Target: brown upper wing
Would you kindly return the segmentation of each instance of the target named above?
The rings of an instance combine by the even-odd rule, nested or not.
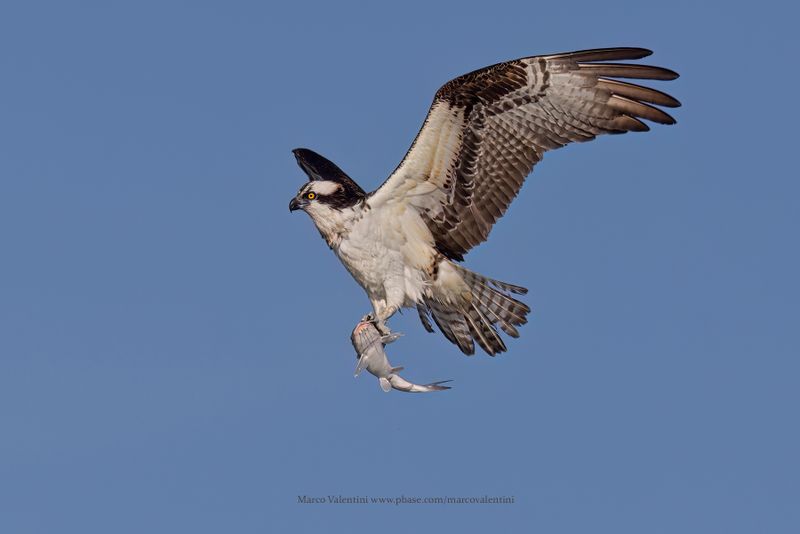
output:
[[[673,125],[674,119],[656,106],[676,107],[681,104],[669,95],[649,88],[612,79],[623,78],[670,80],[679,76],[671,70],[646,65],[617,63],[613,61],[639,59],[651,54],[649,50],[638,48],[611,48],[518,59],[484,68],[456,78],[439,89],[423,126],[402,162],[381,187],[371,194],[370,202],[373,206],[403,202],[419,209],[433,235],[437,248],[451,259],[463,260],[463,254],[487,238],[496,220],[503,215],[521,187],[525,178],[547,150],[559,148],[569,143],[590,140],[601,134],[649,130],[640,119]]]

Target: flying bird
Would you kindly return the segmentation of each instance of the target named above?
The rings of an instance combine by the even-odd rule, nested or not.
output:
[[[416,307],[425,330],[433,332],[431,318],[447,339],[468,355],[474,354],[476,342],[490,356],[507,350],[497,328],[515,338],[531,309],[514,296],[527,293],[525,288],[474,273],[461,265],[466,252],[487,239],[495,222],[503,215],[538,161],[546,151],[594,139],[597,135],[648,131],[646,121],[672,125],[676,121],[659,107],[678,107],[681,103],[665,93],[618,79],[673,80],[679,75],[665,68],[617,61],[636,60],[652,54],[643,48],[608,48],[522,58],[482,68],[449,81],[437,91],[425,121],[402,162],[379,188],[369,194],[335,164],[309,149],[299,148],[292,151],[308,180],[289,204],[290,211],[303,210],[310,216],[324,240],[366,292],[373,308],[372,317],[383,334],[389,333],[386,321],[401,308]]]

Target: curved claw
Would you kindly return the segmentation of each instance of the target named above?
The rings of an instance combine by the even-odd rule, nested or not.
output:
[[[389,327],[388,327],[384,321],[376,321],[375,325],[379,332],[382,336],[389,336],[393,333],[392,332]]]

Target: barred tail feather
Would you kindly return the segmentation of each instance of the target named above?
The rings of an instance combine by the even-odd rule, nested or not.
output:
[[[525,294],[529,291],[526,288],[480,275],[457,264],[453,264],[456,269],[462,277],[463,280],[471,287],[478,285],[484,286],[502,291],[508,293],[521,294]]]
[[[417,309],[421,323],[422,322],[423,326],[427,332],[431,333],[435,332],[431,324],[429,316],[429,311],[428,307],[424,304],[417,303]]]
[[[448,340],[457,345],[462,352],[467,355],[474,355],[474,345],[473,340],[463,314],[458,311],[447,306],[447,305],[431,299],[426,299],[425,303],[433,320]]]
[[[478,306],[473,302],[466,315],[473,338],[477,340],[482,349],[492,356],[496,354],[507,350],[506,346],[499,334],[487,317],[480,311]]]
[[[508,335],[515,338],[520,336],[517,327],[527,322],[527,314],[532,310],[526,305],[508,294],[524,294],[528,291],[524,288],[479,275],[456,264],[452,264],[470,290],[470,298],[460,305],[446,304],[428,297],[418,307],[420,318],[427,331],[431,331],[428,318],[429,314],[448,340],[457,345],[467,355],[474,354],[474,341],[487,353],[492,356],[507,350],[506,346],[495,327],[499,326]]]

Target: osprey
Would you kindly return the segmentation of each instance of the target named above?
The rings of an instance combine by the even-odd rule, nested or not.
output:
[[[290,211],[301,209],[311,217],[320,234],[369,297],[378,327],[387,334],[386,320],[402,307],[416,307],[425,330],[432,332],[431,317],[446,338],[466,354],[473,355],[475,341],[490,356],[507,350],[498,328],[513,338],[520,336],[517,327],[525,323],[530,308],[512,295],[526,294],[527,289],[477,274],[459,264],[470,249],[486,240],[495,222],[503,215],[535,165],[547,150],[594,139],[597,135],[650,130],[643,120],[672,125],[676,120],[656,106],[677,107],[681,103],[663,92],[615,79],[673,80],[679,74],[664,68],[615,61],[640,59],[652,53],[643,48],[610,48],[523,58],[493,65],[453,79],[438,90],[423,125],[402,162],[378,189],[368,194],[335,164],[309,149],[294,149],[297,162],[309,178],[289,204]]]

